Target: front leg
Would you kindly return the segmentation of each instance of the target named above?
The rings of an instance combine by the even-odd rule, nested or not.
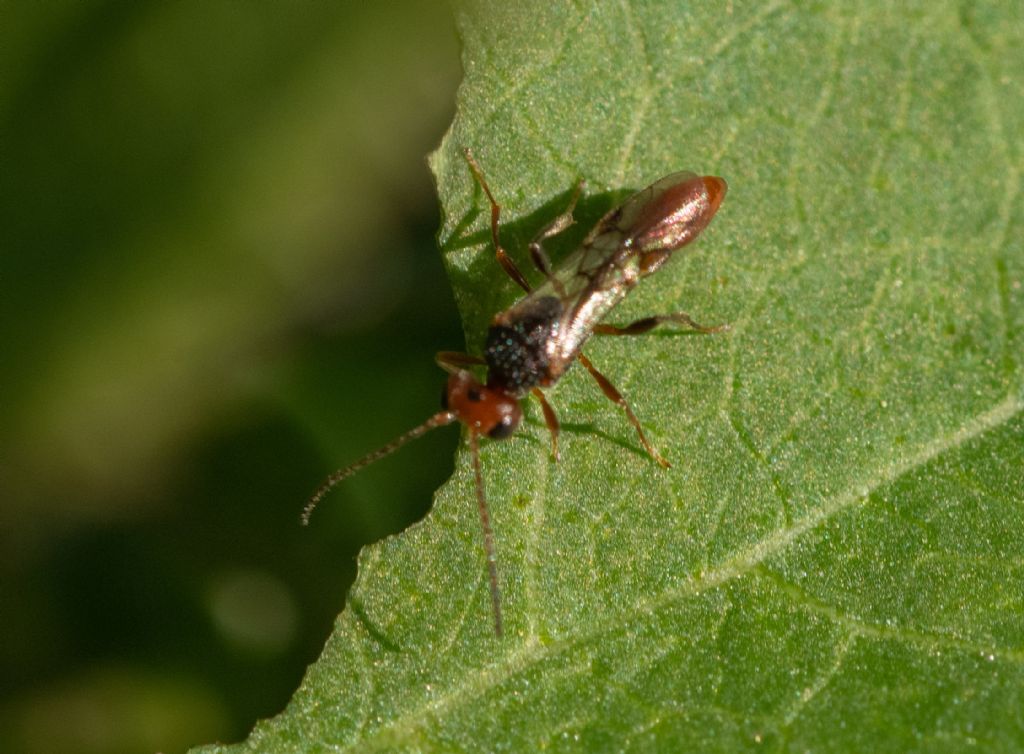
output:
[[[445,351],[441,351],[436,354],[435,361],[441,368],[450,373],[456,373],[474,366],[485,365],[486,361],[481,357],[459,352]]]

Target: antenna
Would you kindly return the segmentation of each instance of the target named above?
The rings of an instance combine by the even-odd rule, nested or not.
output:
[[[498,580],[496,552],[488,508],[485,499],[481,466],[479,456],[479,446],[477,432],[471,427],[469,433],[471,454],[474,474],[478,507],[484,539],[484,546],[489,578],[489,584],[493,607],[496,637],[501,638],[503,634],[503,627],[500,590]]]
[[[303,525],[308,525],[311,514],[322,499],[330,490],[348,477],[369,465],[389,455],[410,441],[416,439],[431,430],[454,422],[457,418],[456,413],[451,411],[442,411],[432,416],[422,424],[409,431],[382,447],[372,452],[350,465],[333,472],[317,489],[309,499],[301,515],[301,521]]]

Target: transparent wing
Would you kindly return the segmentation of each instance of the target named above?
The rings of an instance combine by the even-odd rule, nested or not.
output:
[[[557,318],[550,328],[551,335],[546,348],[553,381],[568,367],[592,332],[594,327],[642,278],[658,269],[674,251],[695,239],[713,217],[725,194],[726,184],[721,178],[678,172],[665,177],[635,194],[602,218],[580,246],[560,263],[545,282],[501,315],[502,320],[513,322],[542,310]]]

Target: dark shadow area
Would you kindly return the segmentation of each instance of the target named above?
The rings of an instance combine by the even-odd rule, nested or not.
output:
[[[482,301],[494,302],[489,310],[502,311],[524,292],[506,275],[495,258],[489,225],[471,233],[468,229],[481,222],[480,217],[490,218],[490,210],[483,192],[477,187],[475,196],[477,204],[456,226],[455,230],[444,243],[442,251],[447,252],[480,245],[486,247],[465,270],[450,270],[454,288],[470,292],[466,296]],[[527,216],[513,219],[503,210],[499,232],[503,247],[532,285],[538,285],[543,279],[530,260],[528,246],[538,233],[563,212],[570,203],[576,187],[571,186]],[[606,213],[635,191],[630,188],[619,191],[580,196],[573,215],[575,222],[562,232],[544,241],[543,245],[555,269],[563,258],[577,248],[589,232]],[[502,201],[499,187],[491,186],[498,202]],[[472,179],[467,166],[467,177]],[[483,326],[487,323],[472,323]]]
[[[201,743],[242,739],[257,719],[280,713],[323,645],[353,583],[358,550],[421,519],[451,469],[457,430],[433,433],[333,491],[307,528],[298,522],[306,498],[325,476],[436,412],[444,375],[433,362],[435,351],[465,347],[457,310],[434,240],[440,210],[425,160],[451,120],[459,74],[452,18],[434,3],[406,1],[376,6],[350,1],[294,7],[272,3],[158,3],[91,0],[72,4],[30,3],[3,6],[8,73],[2,80],[0,207],[5,294],[0,300],[4,420],[0,425],[0,616],[0,746],[6,754],[106,754],[182,750]]]

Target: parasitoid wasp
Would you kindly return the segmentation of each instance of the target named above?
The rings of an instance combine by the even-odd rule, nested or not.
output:
[[[694,240],[712,220],[727,192],[725,179],[682,172],[672,173],[638,192],[602,217],[576,250],[553,268],[541,242],[572,226],[574,209],[584,186],[579,181],[567,209],[537,234],[528,247],[530,259],[544,279],[534,288],[500,244],[499,227],[501,209],[469,148],[463,151],[472,174],[491,205],[490,229],[497,262],[527,294],[492,319],[482,356],[440,351],[435,360],[449,373],[441,411],[388,444],[330,475],[308,500],[301,519],[306,525],[314,508],[329,490],[356,472],[433,429],[459,420],[467,429],[493,609],[495,634],[502,636],[503,624],[495,542],[485,495],[479,452],[479,436],[502,440],[514,433],[522,419],[521,400],[532,394],[539,402],[551,437],[553,458],[558,459],[559,420],[541,389],[553,385],[576,360],[591,374],[606,397],[621,407],[648,454],[664,468],[671,465],[649,442],[636,415],[619,391],[580,350],[592,334],[621,336],[645,333],[662,323],[678,323],[703,333],[722,331],[728,326],[705,327],[683,312],[645,317],[620,328],[600,321],[640,280],[658,270],[676,250]],[[481,382],[467,369],[478,366],[487,367],[486,382]]]

